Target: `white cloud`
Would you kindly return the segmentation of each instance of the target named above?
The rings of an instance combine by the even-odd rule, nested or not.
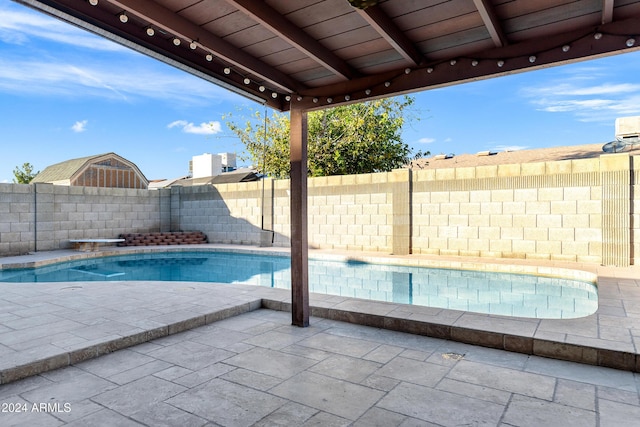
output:
[[[175,127],[182,128],[183,132],[187,133],[203,135],[211,135],[216,134],[222,131],[221,123],[217,121],[214,121],[206,123],[202,123],[198,125],[194,125],[194,123],[183,120],[178,120],[169,124],[167,127],[171,129]]]
[[[95,50],[112,51],[127,51],[124,47],[108,40],[97,36],[56,19],[37,12],[15,6],[11,8],[0,7],[0,13],[3,17],[0,21],[0,40],[9,44],[26,45],[33,38]]]
[[[497,145],[490,151],[515,151],[524,150],[529,148],[531,148],[527,146],[509,145]]]
[[[240,99],[236,95],[211,83],[151,59],[130,49],[41,13],[29,10],[23,6],[2,1],[0,5],[0,43],[4,43],[0,57],[0,92],[33,96],[95,97],[133,102],[141,98],[160,100],[176,105],[210,105],[226,99]]]
[[[215,85],[178,70],[164,70],[160,64],[140,64],[125,58],[101,61],[86,57],[84,63],[80,60],[67,62],[54,59],[41,61],[16,57],[2,57],[0,61],[0,92],[16,93],[28,95],[42,96],[95,97],[133,102],[138,98],[155,99],[182,105],[207,105],[222,99],[237,98],[237,96]]]
[[[81,121],[76,121],[72,126],[71,128],[74,132],[79,133],[86,131],[86,127],[88,123],[88,121],[87,120],[83,120]]]
[[[520,91],[520,95],[526,98],[538,111],[567,114],[581,122],[595,122],[612,123],[616,117],[640,114],[640,83],[634,83],[638,79],[615,69],[591,66],[576,69],[570,74],[560,76],[562,80],[549,81],[536,86],[524,88]]]
[[[431,138],[425,137],[426,138],[421,138],[416,142],[426,144],[434,143],[436,140],[435,138]]]
[[[640,84],[624,83],[606,83],[598,85],[582,87],[578,86],[577,81],[573,83],[563,83],[546,86],[527,88],[523,90],[524,94],[531,97],[547,97],[552,96],[556,97],[563,96],[592,96],[596,95],[601,96],[622,95],[634,92],[640,91]]]

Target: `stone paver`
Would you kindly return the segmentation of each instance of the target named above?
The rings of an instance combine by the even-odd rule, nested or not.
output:
[[[291,327],[288,309],[289,291],[244,285],[150,282],[0,284],[0,426],[109,425],[189,426],[296,425],[304,426],[519,425],[632,425],[640,416],[640,370],[637,344],[640,339],[640,269],[572,266],[598,272],[600,307],[596,315],[570,321],[522,319],[311,294],[315,314],[308,328]],[[29,257],[47,259],[52,254],[37,254]]]
[[[313,328],[299,328],[290,326],[290,313],[258,309],[168,337],[164,337],[93,359],[0,386],[0,402],[6,410],[0,414],[0,426],[42,425],[101,426],[253,426],[350,426],[470,425],[537,426],[551,425],[582,426],[633,425],[640,417],[640,375],[636,373],[497,350],[312,317]],[[206,361],[195,365],[167,355],[185,356],[178,346],[196,351]],[[346,355],[343,346],[334,347],[337,338],[345,339],[348,331],[359,356]],[[272,348],[263,346],[270,338],[279,337],[283,340]],[[218,339],[232,344],[224,353],[219,353]],[[389,333],[396,337],[393,347],[388,344]],[[426,353],[415,348],[432,349]]]

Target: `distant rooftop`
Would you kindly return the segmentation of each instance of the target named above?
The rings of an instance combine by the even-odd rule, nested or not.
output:
[[[482,151],[475,154],[462,154],[451,157],[447,154],[443,155],[437,155],[427,158],[412,161],[412,168],[416,170],[425,169],[451,168],[462,167],[471,167],[487,165],[526,163],[552,161],[581,159],[598,157],[602,155],[612,155],[603,152],[602,148],[603,144],[600,143],[596,144],[590,144],[525,150],[507,151]],[[630,147],[624,152],[636,154],[640,154],[640,147]]]

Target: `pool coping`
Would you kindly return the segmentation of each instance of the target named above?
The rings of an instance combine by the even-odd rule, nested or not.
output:
[[[627,298],[637,307],[640,301],[639,270],[607,268],[599,266],[547,265],[531,264],[508,260],[488,263],[478,259],[467,259],[417,256],[385,256],[378,254],[362,254],[313,251],[313,258],[330,259],[355,259],[364,261],[468,269],[550,275],[560,274],[568,278],[597,278],[599,285],[599,307],[595,314],[579,319],[560,320],[519,318],[426,307],[317,294],[310,294],[311,316],[353,323],[396,331],[445,339],[521,353],[631,371],[640,372],[640,359],[635,342],[640,339],[640,312],[630,312],[622,316]],[[183,331],[259,308],[290,311],[290,290],[253,287],[251,300],[147,330],[68,351],[0,368],[0,384],[68,365],[117,350]],[[207,250],[288,256],[288,248],[261,248],[230,245],[199,245],[180,247],[111,248],[97,253],[80,253],[69,251],[58,251],[1,259],[0,267],[26,268],[63,261],[128,253],[147,253],[161,251]],[[625,337],[625,327],[630,339],[609,339],[601,333],[604,327],[616,329],[613,335]],[[625,287],[624,298],[615,298],[621,287]],[[606,325],[600,326],[600,319],[607,320]],[[620,327],[614,327],[617,319]]]
[[[457,258],[433,257],[409,255],[384,255],[372,253],[356,252],[341,252],[321,250],[311,250],[308,258],[330,261],[359,261],[376,264],[380,264],[479,271],[536,275],[572,279],[597,283],[597,274],[581,264],[582,268],[575,268],[569,265],[559,266],[540,265],[536,263],[514,263],[512,259],[494,260],[489,261],[478,258]],[[54,256],[43,257],[39,255],[44,253],[32,253],[27,255],[12,257],[0,258],[0,270],[34,268],[63,262],[129,254],[148,254],[160,252],[181,252],[190,251],[213,252],[227,252],[254,255],[267,255],[289,257],[289,248],[273,248],[247,247],[232,245],[198,244],[200,245],[128,247],[114,247],[93,252],[61,251],[45,252]]]

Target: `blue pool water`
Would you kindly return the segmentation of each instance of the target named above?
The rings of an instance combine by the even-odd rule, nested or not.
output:
[[[373,264],[358,262],[328,261],[309,259],[309,291],[317,293],[492,314],[536,318],[576,318],[593,314],[598,306],[596,286],[590,282],[530,275]],[[0,270],[0,282],[76,282],[99,281],[186,281],[251,284],[261,286],[290,289],[290,261],[288,257],[215,252],[174,252],[115,256],[60,263],[34,269]]]

